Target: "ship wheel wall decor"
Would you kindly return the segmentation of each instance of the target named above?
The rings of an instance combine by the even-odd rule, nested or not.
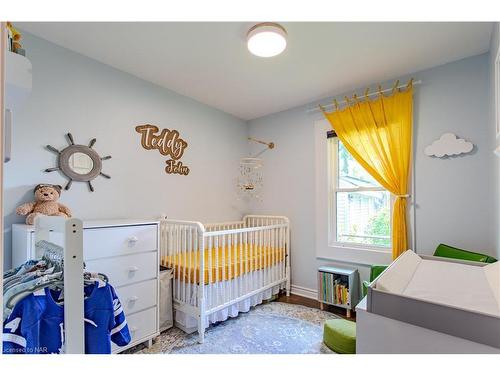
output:
[[[84,145],[75,144],[71,133],[66,134],[69,144],[66,148],[60,150],[48,144],[46,148],[58,155],[57,167],[45,169],[45,172],[61,171],[68,179],[65,190],[69,190],[73,181],[82,182],[86,182],[91,192],[95,192],[91,181],[100,175],[110,180],[110,176],[102,172],[102,161],[111,159],[111,156],[100,157],[98,153],[92,148],[96,142],[95,138],[91,140],[88,146]]]

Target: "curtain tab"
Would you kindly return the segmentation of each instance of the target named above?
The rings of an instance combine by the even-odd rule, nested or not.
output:
[[[413,86],[414,78],[411,78],[408,83],[407,85],[407,89],[411,88]]]
[[[369,98],[369,87],[367,87],[364,94],[366,100],[367,99]]]
[[[394,84],[392,92],[394,93],[397,89],[399,85],[400,80],[399,82],[399,80],[400,79],[396,80],[395,84]]]

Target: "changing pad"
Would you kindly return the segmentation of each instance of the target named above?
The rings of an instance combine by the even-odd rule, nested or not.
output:
[[[411,280],[404,290],[402,294],[416,298],[460,308],[464,308],[494,315],[500,316],[500,312],[497,301],[484,272],[485,267],[481,267],[448,262],[427,260],[423,259],[417,268]]]
[[[411,251],[407,251],[398,258],[381,276],[377,281],[376,288],[385,291],[432,302],[493,315],[500,316],[500,303],[499,299],[500,279],[500,262],[495,263],[484,266],[478,266],[438,260],[423,259]]]

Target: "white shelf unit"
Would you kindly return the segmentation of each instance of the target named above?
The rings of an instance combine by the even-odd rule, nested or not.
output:
[[[6,50],[5,59],[5,94],[4,117],[5,119],[3,140],[4,144],[4,162],[10,161],[12,150],[11,151],[14,123],[14,114],[24,103],[32,91],[32,65],[29,59],[23,56]]]
[[[9,109],[14,110],[25,101],[30,94],[32,89],[32,65],[29,59],[24,56],[17,54],[13,52],[7,51],[5,58],[6,69],[5,74],[6,85],[5,92],[5,107]]]
[[[347,318],[351,316],[351,312],[358,302],[359,300],[359,278],[357,269],[353,269],[328,266],[322,266],[318,268],[318,300],[320,303],[320,307],[322,310],[325,304],[330,305],[346,309]],[[336,291],[335,286],[336,284],[344,286],[347,290],[347,298],[342,302],[334,302],[338,299],[335,298]]]

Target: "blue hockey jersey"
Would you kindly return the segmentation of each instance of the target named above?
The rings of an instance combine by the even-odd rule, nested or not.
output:
[[[64,307],[56,302],[59,298],[60,291],[51,290],[47,287],[31,294],[20,301],[6,320],[3,327],[3,354],[39,354],[64,353]],[[124,313],[120,302],[112,286],[106,283],[97,281],[93,284],[85,287],[84,313],[85,319],[85,354],[102,354],[111,353],[111,341],[120,346],[126,346],[131,339]]]

